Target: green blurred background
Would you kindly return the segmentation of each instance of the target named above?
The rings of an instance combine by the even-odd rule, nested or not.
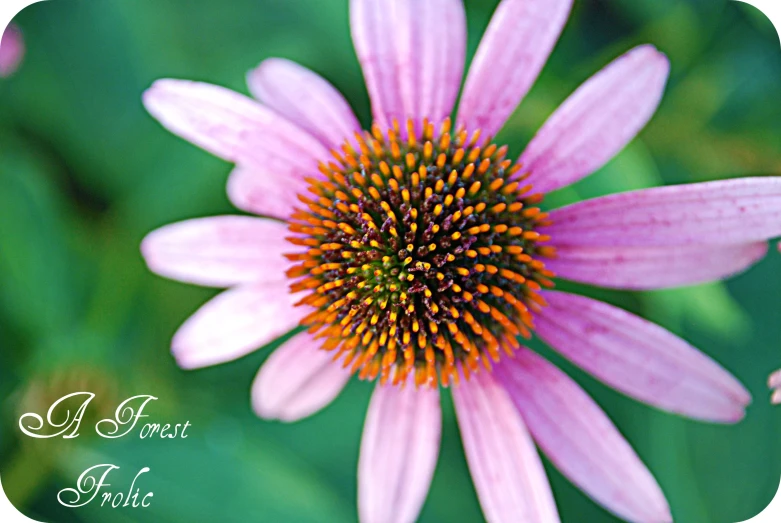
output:
[[[26,40],[27,54],[18,74],[0,82],[0,410],[0,467],[4,488],[16,506],[35,519],[60,522],[211,521],[339,522],[356,520],[356,468],[362,423],[372,385],[354,381],[329,409],[293,426],[261,421],[250,411],[249,386],[269,348],[230,364],[193,372],[179,371],[169,353],[169,341],[178,324],[216,292],[164,280],[147,272],[137,249],[143,235],[158,226],[188,218],[234,212],[223,190],[230,166],[167,133],[141,108],[141,92],[159,77],[189,78],[217,83],[245,92],[244,73],[268,56],[293,58],[324,75],[346,94],[364,124],[369,124],[369,102],[349,37],[347,0],[59,0],[32,5],[16,18]],[[781,172],[781,56],[778,37],[769,21],[752,7],[724,0],[576,0],[574,13],[537,86],[500,136],[516,155],[551,111],[582,81],[613,58],[638,43],[651,42],[670,55],[672,80],[659,113],[639,139],[598,174],[550,198],[552,205],[631,188]],[[781,410],[770,408],[765,381],[770,371],[781,366],[781,257],[776,251],[748,273],[721,284],[664,292],[622,293],[582,287],[578,290],[635,311],[686,337],[733,371],[755,395],[746,420],[737,426],[710,426],[661,413],[620,396],[538,346],[595,396],[658,478],[678,522],[731,522],[747,520],[766,506],[777,490],[781,471]],[[112,412],[119,400],[141,393],[161,398],[146,409],[153,422],[192,422],[186,440],[101,439],[85,424],[78,439],[33,441],[18,430],[19,414],[32,410],[43,413],[55,398],[84,388],[99,394],[90,407],[93,416]],[[450,400],[445,400],[442,452],[421,522],[480,522],[482,517],[466,466]],[[99,462],[120,465],[111,478],[112,489],[125,490],[140,467],[151,467],[138,485],[155,493],[150,509],[65,508],[57,503],[57,491],[73,486],[81,471]],[[564,522],[616,522],[567,482],[545,462]],[[470,57],[498,0],[467,0]]]

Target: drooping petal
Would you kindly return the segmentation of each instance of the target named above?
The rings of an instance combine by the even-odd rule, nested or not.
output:
[[[370,96],[375,120],[383,128],[389,127],[395,117],[402,125],[407,118],[414,118],[419,124],[425,117],[437,124],[451,113],[460,85],[465,60],[466,24],[462,2],[458,0],[351,0],[351,23],[354,45],[363,70]]]
[[[573,183],[601,168],[630,142],[652,117],[660,103],[669,73],[670,66],[667,58],[652,46],[646,45],[634,49],[616,60],[581,86],[549,119],[530,143],[519,161],[523,166],[523,171],[531,173],[529,181],[538,192],[546,193]]]
[[[763,258],[768,250],[767,241],[735,245],[717,246],[639,247],[561,246],[556,250],[556,259],[546,260],[546,267],[562,278],[589,284],[612,288],[637,290],[658,289],[698,284],[722,279],[738,274]]]
[[[277,114],[248,97],[219,86],[190,81],[166,79],[157,81],[144,93],[143,100],[148,111],[170,131],[221,158],[236,163],[264,166],[281,177],[290,176],[305,177],[317,172],[318,162],[329,158],[328,150],[315,138]]]
[[[595,500],[620,517],[629,521],[663,522],[672,520],[667,502],[658,484],[631,447],[602,410],[578,385],[561,371],[538,355],[522,347],[512,359],[504,359],[494,370],[498,380],[505,387],[536,442],[557,468],[575,484]]]
[[[190,220],[166,226],[149,233],[142,243],[141,250],[150,269],[159,275],[185,282],[209,286],[226,287],[238,284],[269,281],[282,281],[286,280],[285,271],[291,264],[282,255],[292,247],[285,239],[287,232],[285,224],[269,220],[242,216],[220,216]]]
[[[458,113],[458,122],[471,130],[480,129],[487,135],[495,135],[505,123],[535,82],[547,60],[567,20],[573,0],[503,0],[498,6],[473,60],[465,85]]]
[[[293,307],[296,299],[288,293],[288,281],[281,281],[236,287],[220,294],[200,308],[179,328],[172,341],[172,352],[180,366],[187,369],[203,367],[234,360],[259,348],[296,327],[307,311],[304,307]]]
[[[308,69],[288,60],[276,58],[266,60],[248,74],[249,91],[261,102],[320,140],[323,145],[330,149],[337,149],[357,131],[362,129],[349,104],[338,90],[322,77]]]
[[[340,393],[349,380],[351,373],[338,362],[333,361],[333,353],[321,349],[322,341],[317,341],[307,331],[294,336],[274,351],[260,369],[252,387],[252,404],[257,415],[264,418],[291,422],[310,416],[326,406]]]
[[[584,297],[561,292],[545,291],[544,296],[548,303],[535,317],[536,331],[541,339],[570,360],[608,385],[625,394],[653,406],[692,418],[713,422],[734,423],[743,418],[746,406],[752,401],[750,395],[736,379],[713,360],[678,337],[661,327],[611,305]]]
[[[307,193],[307,184],[303,179],[293,176],[285,176],[264,166],[244,166],[235,167],[228,178],[227,187],[227,194],[229,199],[237,208],[252,213],[264,216],[269,216],[285,220],[289,218],[293,212],[294,208],[302,205],[296,195]]]
[[[472,477],[486,520],[495,523],[553,523],[559,521],[555,503],[542,464],[522,419],[506,392],[488,372],[481,372],[451,389],[465,452]]]
[[[550,217],[553,225],[545,229],[546,234],[550,234],[557,245],[588,246],[671,246],[694,245],[725,245],[763,241],[781,235],[781,177],[756,177],[685,185],[661,187],[615,194],[578,203],[553,211]]]
[[[375,389],[369,407],[363,433],[360,453],[358,475],[358,506],[361,523],[412,523],[416,520],[425,500],[435,468],[440,445],[441,423],[441,410],[438,390],[425,387],[417,388],[411,378],[403,387],[388,385],[378,385]]]
[[[16,71],[23,57],[25,50],[24,43],[21,32],[15,24],[10,24],[4,31],[0,40],[0,77],[8,77]]]

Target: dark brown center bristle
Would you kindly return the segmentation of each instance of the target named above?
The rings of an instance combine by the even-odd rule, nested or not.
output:
[[[538,291],[552,285],[551,274],[540,259],[554,255],[552,247],[540,245],[550,239],[536,231],[549,223],[538,206],[542,199],[518,174],[521,167],[506,159],[507,150],[462,129],[453,133],[448,119],[437,132],[432,124],[424,122],[422,132],[416,134],[410,121],[404,139],[397,124],[384,135],[377,127],[348,141],[329,164],[321,164],[322,177],[308,179],[310,195],[298,195],[305,207],[296,210],[290,218],[291,242],[302,250],[287,257],[297,264],[288,271],[292,292],[306,292],[300,304],[315,308],[301,323],[323,340],[323,348],[332,352],[362,378],[402,381],[414,370],[417,385],[457,382],[460,370],[466,377],[482,363],[487,367],[504,351],[511,354],[516,336],[530,337],[534,311],[545,304]]]

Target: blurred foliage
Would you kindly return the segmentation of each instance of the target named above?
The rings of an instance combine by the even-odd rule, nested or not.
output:
[[[269,348],[230,364],[194,372],[179,371],[166,349],[176,326],[215,292],[164,280],[147,273],[137,248],[144,234],[160,225],[192,217],[233,212],[223,189],[229,166],[165,132],[143,111],[139,95],[159,76],[207,80],[245,92],[244,73],[266,57],[283,55],[321,72],[348,96],[365,125],[369,123],[369,103],[349,36],[347,0],[60,0],[32,5],[17,17],[29,50],[18,75],[0,82],[0,386],[3,398],[0,429],[0,468],[9,497],[30,516],[51,521],[354,521],[358,444],[371,385],[355,381],[326,412],[292,426],[256,420],[249,407],[249,385]],[[539,82],[500,136],[517,154],[547,116],[582,81],[618,54],[639,43],[652,42],[669,55],[673,65],[670,87],[658,115],[635,143],[598,174],[551,197],[551,205],[639,187],[781,172],[781,57],[778,38],[767,18],[748,6],[724,0],[577,0],[572,19]],[[565,285],[640,313],[694,342],[736,374],[756,396],[746,420],[737,426],[711,426],[681,419],[633,402],[599,384],[543,347],[536,347],[571,374],[602,404],[660,481],[678,521],[730,523],[747,519],[762,510],[776,491],[781,470],[781,412],[768,406],[765,378],[781,364],[781,256],[771,256],[749,272],[722,284],[670,291],[634,294]],[[191,436],[185,440],[146,441],[131,437],[114,440],[84,437],[73,441],[69,450],[47,458],[25,442],[17,427],[20,406],[30,401],[31,388],[51,395],[58,373],[77,379],[101,376],[116,398],[149,393],[161,398],[148,409],[153,421],[192,421]],[[129,509],[66,509],[56,502],[56,492],[72,483],[86,467],[101,462],[118,464],[127,481],[145,465],[152,469],[140,482],[155,492],[153,507],[140,512]],[[444,446],[421,522],[482,521],[465,462],[449,398],[445,400]],[[563,521],[616,522],[547,465]],[[470,57],[498,0],[467,0]]]

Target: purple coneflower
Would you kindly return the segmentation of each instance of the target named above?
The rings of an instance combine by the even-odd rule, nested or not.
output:
[[[3,33],[0,42],[0,77],[8,77],[16,71],[21,61],[24,54],[24,45],[21,33],[16,25],[10,24]]]
[[[248,75],[254,100],[218,86],[179,80],[158,80],[143,98],[147,108],[166,128],[237,166],[228,180],[228,197],[242,210],[267,217],[227,216],[196,219],[151,232],[141,247],[150,269],[164,276],[206,286],[231,287],[198,310],[175,334],[172,351],[181,367],[195,368],[236,359],[301,325],[306,328],[277,349],[258,373],[251,395],[258,415],[291,422],[316,412],[337,396],[353,373],[378,383],[369,406],[359,460],[359,511],[362,522],[414,521],[424,501],[437,461],[441,427],[440,390],[451,389],[470,470],[487,520],[494,522],[552,522],[559,518],[534,442],[569,479],[614,514],[633,521],[670,521],[668,504],[656,481],[605,414],[572,379],[516,340],[536,335],[554,349],[614,389],[659,408],[699,420],[728,424],[741,419],[751,396],[727,371],[679,337],[626,311],[589,298],[552,290],[556,277],[612,288],[658,289],[716,280],[744,270],[766,254],[768,238],[781,235],[781,178],[755,178],[651,189],[607,196],[547,212],[541,205],[544,194],[573,183],[602,167],[643,129],[659,104],[669,72],[668,59],[651,46],[640,46],[614,61],[575,92],[546,123],[516,162],[492,139],[532,86],[565,24],[572,0],[502,0],[469,70],[455,120],[450,120],[462,79],[467,33],[461,0],[351,0],[352,35],[372,102],[374,124],[364,132],[345,99],[322,77],[287,60],[269,59]]]

